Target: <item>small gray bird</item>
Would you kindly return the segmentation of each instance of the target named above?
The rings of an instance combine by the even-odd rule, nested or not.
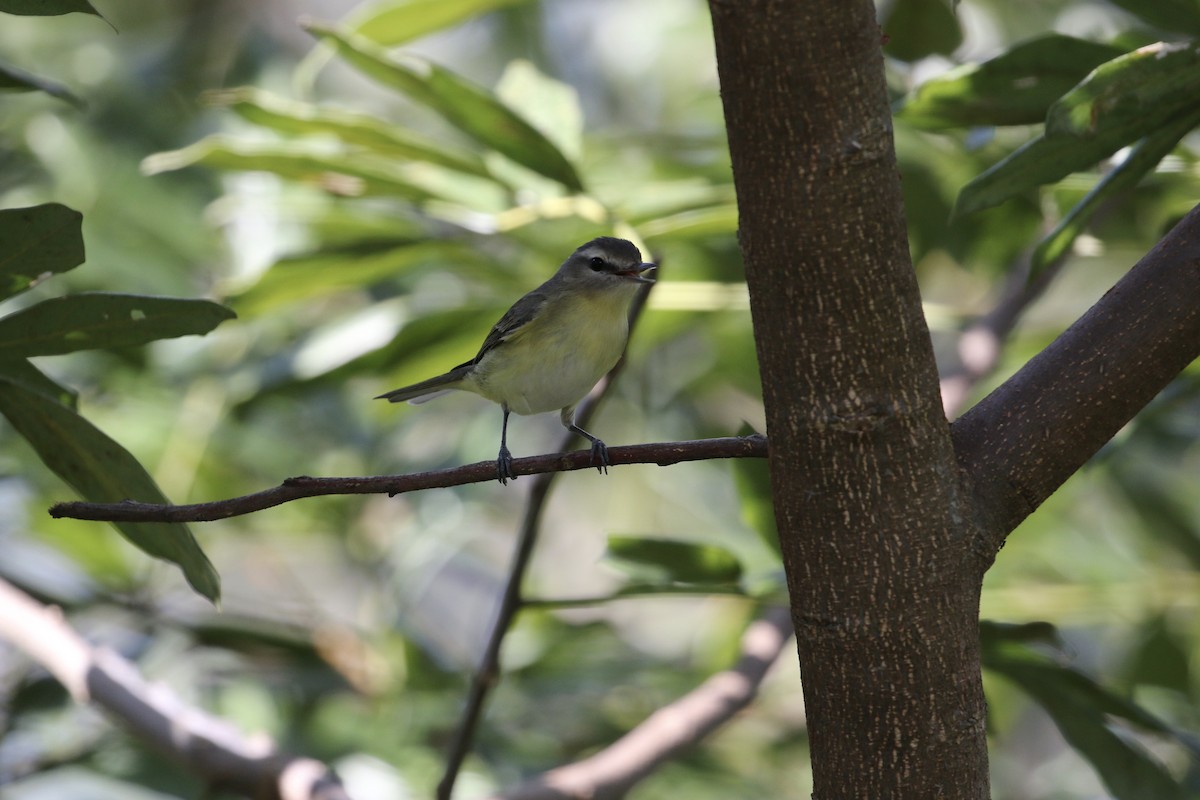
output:
[[[641,285],[655,282],[648,274],[657,265],[643,262],[638,248],[627,240],[601,236],[577,248],[549,280],[517,301],[491,330],[475,358],[439,376],[380,395],[377,399],[421,403],[454,389],[474,392],[500,405],[503,413],[501,444],[497,461],[498,479],[503,484],[513,478],[512,457],[506,442],[509,413],[528,415],[559,409],[562,426],[591,441],[592,463],[602,472],[610,464],[606,444],[574,423],[575,406],[618,361],[627,344],[630,306]]]

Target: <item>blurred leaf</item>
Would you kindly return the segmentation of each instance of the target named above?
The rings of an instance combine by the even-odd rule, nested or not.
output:
[[[1107,717],[1120,718],[1149,731],[1170,736],[1183,745],[1191,747],[1187,740],[1176,736],[1170,727],[1139,706],[1107,690],[1085,675],[1032,650],[1015,637],[981,638],[983,667],[1009,679],[1027,693],[1048,713],[1071,746],[1091,763],[1109,791],[1119,800],[1143,800],[1150,797],[1165,800],[1184,800],[1186,792],[1155,759],[1136,743],[1119,735],[1108,726]]]
[[[0,319],[0,358],[63,354],[80,350],[137,346],[161,339],[208,332],[221,322],[235,317],[231,310],[211,301],[100,293],[71,295],[46,300]]]
[[[397,276],[423,264],[454,259],[475,260],[475,250],[456,242],[425,241],[394,244],[382,247],[374,243],[326,249],[319,252],[285,258],[276,263],[252,287],[229,299],[239,310],[252,314],[262,314],[283,304],[319,297],[350,289],[362,289],[380,281]]]
[[[143,160],[143,171],[150,175],[198,164],[229,170],[261,171],[273,173],[282,177],[314,184],[332,193],[346,196],[391,195],[417,202],[428,200],[433,196],[429,191],[413,183],[408,175],[391,163],[383,159],[326,152],[303,142],[250,143],[221,136],[210,136],[179,150],[156,153]]]
[[[346,26],[355,32],[381,45],[396,46],[494,10],[519,4],[527,0],[392,0],[368,5],[355,11],[346,21]]]
[[[1001,647],[1006,642],[1013,642],[1025,644],[1038,643],[1049,645],[1057,649],[1062,647],[1062,639],[1054,625],[1048,622],[1040,621],[1019,624],[998,622],[990,620],[980,620],[979,627],[981,644],[985,649],[991,647]]]
[[[1110,129],[1125,130],[1131,127],[1138,131],[1138,137],[1154,132],[1159,125],[1180,113],[1194,109],[1196,96],[1200,91],[1200,48],[1195,43],[1157,44],[1144,47],[1100,65],[1074,89],[1057,101],[1046,113],[1046,136],[1095,137]]]
[[[533,63],[518,58],[507,65],[495,89],[496,96],[510,108],[521,108],[523,117],[570,159],[577,159],[582,151],[584,121],[578,95],[572,86],[545,75]]]
[[[885,37],[884,52],[891,57],[906,61],[914,61],[932,54],[950,54],[962,43],[962,32],[953,8],[944,0],[893,0],[880,26]]]
[[[85,105],[82,100],[70,92],[64,85],[52,80],[38,76],[10,66],[0,64],[0,91],[40,91],[68,102],[80,109]]]
[[[0,299],[5,299],[25,290],[46,275],[65,272],[83,263],[85,259],[84,243],[81,230],[82,214],[63,205],[52,203],[33,207],[0,210]]]
[[[370,116],[288,100],[252,87],[207,92],[205,98],[213,104],[227,106],[248,121],[283,133],[299,135],[330,134],[347,143],[363,147],[385,156],[407,158],[431,163],[486,178],[492,177],[482,159],[470,151],[450,149],[443,143],[425,139],[397,125],[390,125]]]
[[[1122,54],[1118,48],[1059,34],[1048,34],[1016,45],[1001,55],[979,64],[968,64],[924,82],[899,104],[895,116],[913,125],[930,130],[975,126],[1033,124],[1044,121],[1048,108],[1099,65]]]
[[[646,239],[665,238],[683,238],[736,233],[738,222],[738,210],[736,204],[722,204],[715,206],[688,210],[640,223],[636,227],[639,234]]]
[[[1200,3],[1195,0],[1109,0],[1115,5],[1139,17],[1146,22],[1165,31],[1182,33],[1192,36],[1200,36]]]
[[[715,546],[675,540],[610,535],[604,560],[622,571],[635,576],[652,577],[664,582],[725,585],[737,583],[742,574],[742,566],[738,558],[728,550]]]
[[[1151,536],[1164,543],[1187,560],[1193,569],[1200,569],[1200,524],[1191,512],[1175,495],[1153,478],[1146,478],[1136,471],[1120,467],[1117,461],[1110,470],[1113,479],[1111,483],[1137,516],[1142,528]]]
[[[769,469],[767,459],[734,459],[731,464],[740,502],[741,515],[748,526],[759,534],[764,543],[775,553],[780,553],[780,545],[774,511]],[[747,423],[738,432],[738,436],[744,436],[755,432]]]
[[[1194,113],[1172,121],[1139,142],[1122,162],[1104,176],[1088,194],[1069,211],[1050,233],[1041,240],[1033,252],[1028,281],[1033,282],[1052,264],[1064,256],[1078,236],[1087,226],[1096,212],[1103,204],[1136,185],[1145,175],[1151,172],[1175,147],[1186,134],[1200,123],[1200,114]]]
[[[557,147],[525,120],[480,87],[441,67],[412,55],[393,55],[364,37],[315,23],[308,23],[306,29],[333,42],[344,59],[359,71],[384,85],[402,92],[414,100],[431,108],[464,133],[524,166],[561,183],[572,191],[582,191],[582,184],[574,168]]]
[[[8,360],[0,360],[0,376],[33,392],[44,395],[73,410],[77,408],[77,392],[61,385],[43,373],[29,361],[22,359],[12,359]]]
[[[1159,615],[1142,625],[1142,640],[1133,653],[1127,668],[1129,681],[1136,685],[1155,685],[1187,695],[1192,694],[1192,683],[1189,664],[1188,646],[1171,628],[1166,617]]]
[[[18,433],[30,443],[46,466],[71,486],[87,501],[108,503],[131,499],[154,503],[168,502],[141,464],[120,445],[71,409],[0,372],[0,411]],[[199,593],[215,603],[219,600],[220,590],[219,576],[185,525],[180,524],[114,523],[115,527],[137,547],[152,556],[180,565],[189,584]]]
[[[0,0],[0,12],[16,15],[35,16],[54,16],[77,12],[101,16],[99,12],[86,0]]]

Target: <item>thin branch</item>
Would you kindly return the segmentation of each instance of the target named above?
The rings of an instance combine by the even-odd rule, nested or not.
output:
[[[253,798],[265,800],[349,800],[340,782],[327,766],[311,759],[295,757],[278,751],[267,736],[247,737],[224,721],[189,706],[164,686],[150,684],[140,675],[135,666],[111,650],[91,647],[70,627],[56,608],[43,606],[8,583],[0,579],[0,635],[54,675],[78,703],[92,702],[105,709],[139,739],[183,764],[212,785]]]
[[[480,663],[473,675],[464,710],[447,755],[447,764],[437,788],[437,800],[450,800],[462,763],[472,746],[488,695],[499,679],[501,646],[517,614],[523,605],[521,588],[539,531],[541,515],[557,472],[548,471],[538,475],[530,490],[515,551],[499,607]],[[577,409],[576,422],[581,427],[585,427],[625,366],[626,361],[624,356],[589,394]],[[630,330],[636,328],[652,284],[638,294],[630,311]],[[559,450],[569,447],[578,437],[570,432],[560,441]],[[612,454],[626,448],[610,448],[608,452],[611,464],[619,463]],[[765,436],[762,443],[763,458],[766,452]]]
[[[326,495],[387,493],[393,495],[420,490],[494,481],[496,477],[495,460],[446,469],[392,476],[348,477],[294,477],[286,479],[278,486],[255,493],[223,500],[185,505],[154,504],[131,501],[116,503],[66,502],[53,505],[49,511],[51,517],[103,521],[140,522],[193,522],[218,520],[251,513],[299,499]],[[727,458],[765,458],[767,454],[766,436],[755,434],[746,436],[610,447],[608,451],[612,465],[645,464],[670,465],[683,462]],[[554,453],[515,459],[512,468],[516,475],[547,474],[593,468],[590,450],[580,450],[567,453]]]
[[[961,468],[970,476],[980,509],[998,535],[986,547],[993,555],[1007,535],[1200,354],[1200,206],[1193,210],[1077,322],[953,425],[952,436]]]
[[[686,696],[658,710],[630,732],[598,753],[578,762],[551,770],[530,781],[495,796],[492,800],[606,800],[624,797],[633,786],[661,766],[706,737],[751,702],[771,666],[779,657],[792,634],[792,623],[787,609],[773,608],[749,626],[742,640],[742,656],[733,667],[713,675]]]

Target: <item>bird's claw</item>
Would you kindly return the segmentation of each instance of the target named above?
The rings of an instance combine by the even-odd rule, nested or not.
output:
[[[591,457],[593,464],[601,474],[607,474],[607,469],[611,462],[608,453],[608,449],[604,442],[598,439],[592,440]]]
[[[502,447],[499,452],[497,462],[498,481],[503,485],[507,485],[508,479],[516,480],[517,476],[513,473],[513,459],[511,454],[507,447]]]

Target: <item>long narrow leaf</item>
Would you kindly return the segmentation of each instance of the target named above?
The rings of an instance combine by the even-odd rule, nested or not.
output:
[[[35,16],[54,16],[77,12],[101,16],[99,12],[86,0],[0,0],[0,12],[16,15]]]
[[[77,392],[58,383],[42,372],[29,361],[22,359],[0,360],[0,376],[20,385],[29,390],[45,396],[71,409],[77,409]]]
[[[78,108],[83,108],[85,104],[61,83],[29,73],[11,66],[0,64],[0,91],[40,91],[68,102]]]
[[[724,585],[735,584],[740,580],[743,570],[740,560],[731,552],[721,547],[693,542],[657,538],[609,535],[605,560],[619,569],[634,576],[657,582]]]
[[[0,319],[0,358],[6,359],[45,355],[54,355],[89,349],[141,346],[155,340],[209,332],[220,323],[236,316],[231,310],[211,301],[100,293],[71,295],[47,300]]]
[[[1109,0],[1115,5],[1139,17],[1148,23],[1166,31],[1183,33],[1193,36],[1200,36],[1200,11],[1195,0]]]
[[[352,66],[369,77],[431,108],[468,136],[532,170],[561,183],[572,191],[582,191],[582,183],[572,164],[548,138],[484,89],[435,64],[412,55],[392,55],[365,37],[317,23],[309,23],[305,28],[315,35],[324,37],[335,45],[340,55]]]
[[[0,371],[0,412],[20,435],[31,444],[43,462],[86,500],[94,502],[117,502],[128,499],[157,503],[168,502],[151,477],[134,457],[120,445],[71,409]],[[218,574],[186,526],[181,524],[115,523],[116,528],[131,542],[149,555],[175,563],[181,568],[189,584],[199,593],[215,603],[220,597],[220,582]]]
[[[65,272],[83,263],[85,258],[84,244],[81,230],[82,214],[56,202],[33,207],[0,210],[0,299],[4,299],[26,290],[45,275]]]
[[[365,5],[354,12],[345,22],[347,28],[381,45],[396,46],[494,10],[523,3],[528,0],[389,0]]]

